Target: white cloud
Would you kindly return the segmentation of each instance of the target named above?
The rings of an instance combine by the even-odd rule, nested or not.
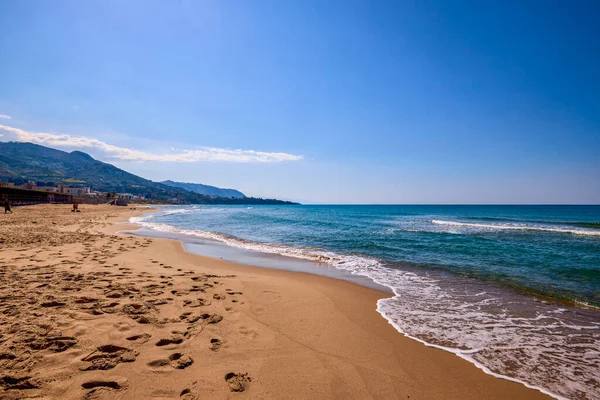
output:
[[[8,115],[0,114],[0,119],[6,119],[10,120],[13,118]]]
[[[108,157],[115,159],[126,161],[182,162],[187,163],[205,161],[240,162],[257,162],[261,163],[302,160],[302,156],[287,153],[263,152],[252,150],[230,149],[207,147],[202,147],[177,153],[154,154],[143,151],[115,146],[93,138],[72,136],[64,134],[58,134],[38,132],[31,132],[0,124],[0,132],[4,132],[9,140],[35,143],[52,147],[65,148],[92,149],[98,150]]]

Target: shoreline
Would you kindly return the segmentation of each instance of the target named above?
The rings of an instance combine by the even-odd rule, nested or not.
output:
[[[0,366],[11,372],[20,384],[4,383],[4,394],[10,398],[36,397],[73,399],[88,398],[186,398],[229,398],[235,388],[244,388],[241,398],[383,398],[469,398],[550,398],[539,391],[511,381],[488,375],[471,363],[445,351],[426,346],[397,332],[376,310],[377,301],[387,295],[383,292],[328,277],[235,264],[186,252],[180,241],[115,234],[124,228],[123,219],[136,215],[128,210],[106,209],[107,216],[58,228],[51,221],[56,218],[88,218],[88,206],[75,216],[58,207],[34,207],[26,213],[50,211],[47,224],[41,217],[20,216],[19,229],[31,229],[29,236],[39,235],[39,242],[5,246],[0,255],[5,272],[2,276],[4,324],[2,346],[12,345],[9,359],[0,360]],[[31,327],[43,323],[45,331],[60,333],[52,338],[69,342],[57,350],[20,341],[25,334],[38,341],[50,338]],[[91,369],[81,362],[92,354],[107,362],[104,369]],[[29,302],[17,294],[25,290],[30,294]],[[118,358],[100,353],[109,348]],[[165,340],[175,340],[164,346],[158,344]]]
[[[493,358],[489,357],[486,361],[492,360],[492,363],[482,361],[474,354],[490,349],[494,350],[496,348],[484,346],[467,348],[456,346],[447,346],[443,343],[431,341],[412,334],[411,325],[401,326],[402,322],[395,321],[389,307],[385,307],[385,301],[397,296],[401,296],[403,292],[398,293],[391,287],[385,286],[389,291],[373,288],[383,293],[381,297],[377,302],[375,309],[380,316],[391,324],[400,335],[420,343],[428,347],[439,349],[459,357],[474,365],[485,373],[500,379],[504,379],[521,384],[527,387],[541,392],[553,398],[562,399],[568,398],[563,393],[551,390],[557,388],[551,386],[552,381],[538,380],[529,380],[532,376],[520,375],[511,375],[510,371],[504,370],[494,370]],[[559,313],[566,311],[560,307],[569,307],[571,313],[592,312],[596,311],[594,307],[582,305],[574,305],[549,296],[544,296],[484,279],[478,284],[483,284],[487,287],[477,289],[487,291],[490,287],[503,293],[517,301],[522,300],[543,303],[545,308],[556,306]],[[211,242],[200,235],[199,237],[193,236],[195,231],[191,229],[188,235],[186,229],[171,231],[167,229],[156,231],[142,223],[139,235],[143,236],[160,237],[180,241],[190,253],[213,257],[210,253],[205,254],[188,250],[186,244],[205,241]],[[322,274],[316,269],[298,271],[284,266],[286,262],[295,262],[299,260],[292,256],[264,253],[268,256],[278,256],[282,266],[276,267],[252,264],[257,267],[270,269],[275,268],[286,271],[298,272],[348,281],[349,283],[374,288],[371,286],[362,284],[362,282],[349,280],[339,276]],[[371,280],[378,286],[382,284],[372,277],[358,274],[363,279]],[[218,242],[221,247],[239,249],[234,245]],[[233,260],[228,261],[241,265],[247,265],[245,261]],[[254,250],[250,247],[244,251],[260,253],[260,250]],[[470,281],[477,282],[473,277],[464,276]],[[484,333],[486,326],[480,327]],[[133,225],[139,226],[136,219]],[[593,317],[588,313],[587,318]],[[340,270],[346,274],[347,270]],[[515,343],[519,343],[516,336]],[[150,231],[149,235],[143,234]],[[548,386],[544,386],[547,382]]]
[[[496,373],[485,366],[479,363],[464,357],[461,353],[457,353],[454,349],[429,343],[406,333],[389,318],[385,314],[381,309],[379,300],[389,298],[395,295],[392,289],[381,285],[374,281],[373,282],[376,286],[381,286],[381,289],[345,279],[341,277],[330,276],[308,271],[295,271],[282,268],[274,268],[257,265],[248,265],[241,262],[233,261],[229,260],[223,261],[216,258],[187,250],[185,246],[186,243],[183,238],[168,237],[168,235],[160,236],[145,235],[143,232],[145,227],[134,222],[126,221],[125,224],[133,226],[137,228],[118,231],[117,234],[130,234],[142,237],[173,241],[180,243],[182,251],[188,254],[210,259],[216,261],[229,263],[241,266],[243,268],[257,268],[268,271],[275,270],[293,274],[304,274],[321,278],[342,281],[352,285],[361,287],[378,292],[379,296],[376,305],[375,310],[377,314],[396,330],[397,333],[405,338],[415,341],[427,347],[449,353],[467,362],[480,370],[487,375],[500,379],[505,380],[525,386],[526,388],[534,390],[552,398],[564,400],[565,398],[550,392],[546,389],[529,384],[521,380]],[[292,258],[281,255],[282,263],[286,259],[295,260]],[[159,211],[155,210],[144,211],[144,214]],[[371,280],[371,278],[360,276],[360,278]],[[223,247],[229,247],[226,243]]]
[[[140,228],[138,229],[121,231],[118,233],[130,234],[141,237],[173,240],[182,242],[185,250],[189,253],[216,259],[224,260],[235,264],[256,267],[289,271],[327,277],[344,280],[362,286],[375,289],[386,294],[393,294],[393,289],[375,282],[371,278],[345,271],[325,263],[320,263],[277,254],[263,253],[257,251],[237,248],[217,241],[213,242],[185,235],[164,234],[139,225],[135,222],[127,222]],[[296,268],[289,268],[290,264],[298,265]],[[202,246],[202,250],[195,251],[193,250]],[[280,267],[281,264],[286,264],[285,268]],[[248,254],[255,255],[251,259]]]

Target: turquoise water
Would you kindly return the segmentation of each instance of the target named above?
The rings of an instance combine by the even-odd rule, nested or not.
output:
[[[339,269],[367,277],[391,289],[396,296],[378,302],[378,311],[402,333],[428,344],[443,348],[473,362],[488,372],[525,383],[559,397],[572,398],[600,398],[600,312],[594,308],[600,306],[600,206],[422,206],[412,205],[366,206],[206,206],[176,207],[137,221],[147,228],[167,234],[182,234],[235,247],[324,263]]]

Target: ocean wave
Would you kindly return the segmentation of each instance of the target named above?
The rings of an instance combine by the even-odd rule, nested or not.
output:
[[[233,247],[328,264],[356,275],[367,277],[379,284],[390,288],[394,293],[394,297],[378,300],[377,311],[401,333],[424,344],[451,352],[474,364],[488,374],[521,383],[559,399],[574,398],[599,398],[586,382],[594,379],[600,359],[600,325],[593,323],[593,317],[586,317],[586,311],[574,311],[541,302],[465,278],[441,279],[432,275],[416,273],[388,266],[377,259],[354,255],[346,255],[316,248],[287,246],[283,244],[255,242],[219,233],[180,228],[167,224],[155,222],[155,216],[131,218],[131,221],[149,229],[167,234],[184,235],[220,242]],[[487,224],[469,224],[435,220],[439,225],[483,225],[487,229]],[[528,302],[527,311],[523,312],[523,302]]]
[[[550,226],[521,224],[495,224],[471,223],[452,221],[437,220],[433,219],[430,223],[437,225],[480,229],[487,230],[512,230],[535,231],[541,231],[591,236],[600,236],[600,230],[579,228],[566,228]]]
[[[164,216],[178,214],[185,214],[192,213],[200,209],[200,207],[194,206],[195,207],[187,208],[183,208],[177,209],[167,210],[163,212],[159,215],[157,216]]]
[[[573,226],[594,229],[600,229],[600,222],[596,222],[592,221],[588,222],[582,221],[569,221],[559,220],[537,219],[524,218],[504,217],[475,216],[474,216],[461,216],[461,219],[477,221],[483,221],[507,223],[507,222],[520,224],[527,223],[532,223],[546,225],[550,225]]]

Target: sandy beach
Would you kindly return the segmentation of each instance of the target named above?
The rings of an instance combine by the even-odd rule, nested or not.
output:
[[[376,301],[388,294],[327,277],[240,265],[187,253],[180,242],[166,239],[150,239],[117,232],[136,228],[123,222],[142,212],[123,207],[81,205],[81,213],[71,213],[69,205],[43,205],[16,208],[13,213],[0,216],[0,399],[278,399],[533,399],[550,397],[522,385],[490,376],[453,354],[425,346],[401,335],[376,312]]]

